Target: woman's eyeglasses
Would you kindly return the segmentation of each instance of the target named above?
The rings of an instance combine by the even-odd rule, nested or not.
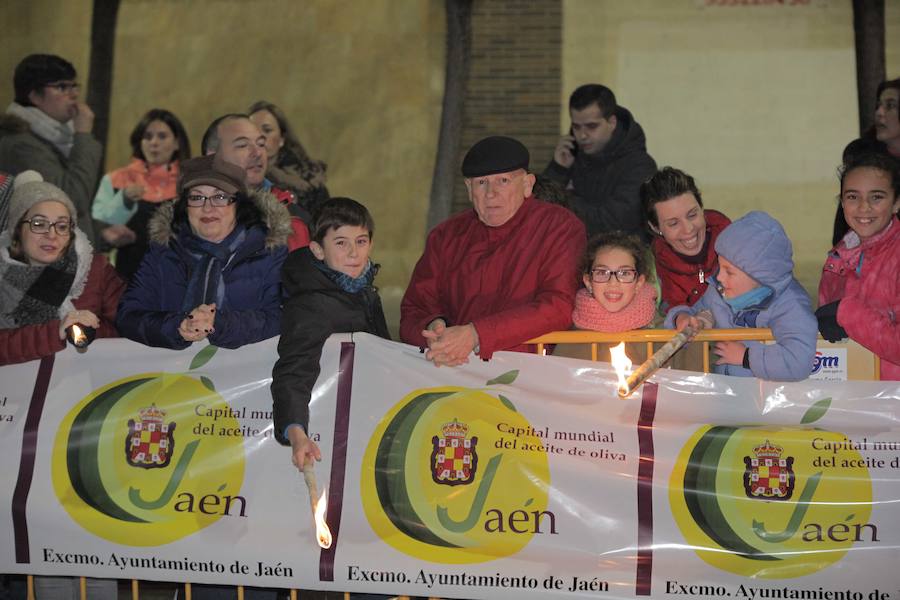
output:
[[[590,271],[591,275],[591,280],[595,283],[607,283],[614,274],[617,281],[623,283],[631,283],[635,281],[638,274],[635,269],[624,268],[613,271],[605,268],[595,268]]]
[[[210,196],[206,196],[198,194],[192,194],[187,196],[187,205],[191,207],[203,207],[208,200],[213,207],[223,207],[227,206],[235,201],[235,197],[222,194],[217,194]]]
[[[72,230],[72,226],[69,221],[63,220],[52,223],[48,220],[44,218],[33,218],[21,221],[21,223],[27,223],[31,232],[35,234],[47,234],[52,227],[57,235],[65,237],[69,235]]]

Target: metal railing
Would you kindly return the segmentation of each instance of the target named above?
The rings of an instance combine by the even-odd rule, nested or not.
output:
[[[640,329],[624,332],[610,333],[581,330],[572,330],[552,332],[530,340],[527,343],[536,345],[538,354],[547,354],[547,347],[554,345],[590,345],[591,360],[598,361],[599,348],[601,344],[616,344],[620,342],[645,344],[648,357],[658,348],[654,344],[663,344],[671,339],[676,332],[670,329]],[[735,328],[733,329],[710,329],[701,331],[694,339],[692,343],[702,343],[702,372],[710,373],[710,343],[721,341],[749,341],[772,342],[776,341],[769,328]],[[880,360],[877,356],[853,342],[842,343],[844,345],[851,345],[857,355],[864,355],[872,361],[871,379],[876,380],[880,379]],[[818,347],[835,346],[818,337]]]
[[[132,600],[140,600],[140,586],[141,580],[133,579],[130,582],[131,596]],[[33,576],[27,575],[27,600],[36,600],[34,588]],[[79,577],[80,597],[81,600],[89,600],[87,593],[87,581],[85,577]],[[192,584],[186,582],[182,584],[175,584],[176,590],[179,586],[183,586],[183,592],[185,600],[191,600],[192,596],[191,590]],[[244,600],[244,586],[236,586],[237,592],[237,600]],[[298,590],[292,588],[289,592],[290,600],[298,600]],[[397,596],[397,600],[410,600],[410,596]],[[343,594],[345,600],[349,600],[350,596],[349,591]],[[429,597],[428,600],[442,600],[438,598]]]

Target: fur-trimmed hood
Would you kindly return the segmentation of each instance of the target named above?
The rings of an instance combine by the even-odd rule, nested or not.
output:
[[[269,192],[254,192],[251,196],[251,200],[254,204],[267,230],[265,245],[267,249],[271,250],[281,246],[287,246],[287,241],[292,232],[291,219],[287,208]],[[156,212],[149,222],[148,227],[150,241],[165,246],[171,242],[173,236],[172,223],[174,215],[174,208],[176,200],[160,204]]]

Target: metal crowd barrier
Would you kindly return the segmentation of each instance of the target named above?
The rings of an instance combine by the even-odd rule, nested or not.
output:
[[[620,343],[645,345],[647,357],[676,334],[671,329],[642,329],[624,332],[612,333],[578,330],[572,330],[552,332],[533,339],[527,343],[536,345],[538,354],[548,354],[551,348],[562,346],[576,345],[590,347],[590,361],[608,360],[608,355],[601,356],[600,351],[601,347]],[[694,370],[709,373],[711,369],[710,356],[710,344],[721,341],[750,341],[771,342],[775,341],[770,329],[766,328],[736,328],[734,329],[710,329],[701,331],[695,338],[691,345],[702,343],[702,362],[693,368],[676,366],[685,370]],[[847,340],[835,343],[828,342],[819,337],[817,343],[817,349],[824,350],[836,348],[846,348],[848,352],[848,380],[880,380],[880,359],[871,352],[852,340]],[[635,367],[643,358],[635,361]],[[685,348],[680,353],[689,349]]]
[[[547,355],[552,348],[573,345],[589,347],[590,359],[594,361],[602,360],[601,347],[620,343],[644,344],[646,356],[650,356],[661,345],[668,341],[676,333],[669,329],[642,329],[625,332],[607,333],[593,331],[573,330],[552,332],[533,339],[528,342],[537,346],[537,354]],[[710,373],[710,344],[719,341],[749,341],[774,342],[774,338],[769,328],[740,328],[736,329],[712,329],[701,331],[691,344],[702,343],[702,372]],[[852,380],[880,379],[880,362],[878,357],[855,342],[849,340],[832,344],[819,338],[817,349],[843,347],[848,349],[848,378]],[[140,600],[140,580],[131,580],[131,600]],[[32,576],[27,576],[28,600],[35,600]],[[87,600],[86,581],[83,576],[80,580],[80,600]],[[191,600],[191,583],[184,582],[184,600]],[[244,586],[237,586],[237,600],[244,600]],[[289,590],[290,600],[298,600],[298,590]],[[398,596],[398,600],[409,600],[409,596]],[[344,600],[349,600],[350,594],[344,592]],[[440,600],[435,597],[428,600]],[[641,361],[635,360],[636,366]]]

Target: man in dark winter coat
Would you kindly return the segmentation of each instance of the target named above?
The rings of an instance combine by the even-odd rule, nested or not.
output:
[[[64,59],[55,55],[33,54],[23,59],[15,69],[14,78],[15,100],[0,119],[0,169],[14,175],[30,169],[39,172],[47,182],[54,184],[65,192],[75,205],[79,227],[91,241],[95,240],[91,217],[91,205],[98,185],[102,147],[92,134],[94,115],[90,108],[79,100],[79,88],[74,67]]]
[[[569,110],[572,124],[570,134],[561,137],[556,147],[553,159],[544,172],[545,176],[566,186],[573,190],[572,208],[585,222],[589,237],[600,232],[620,230],[647,238],[641,214],[640,185],[656,172],[656,163],[646,150],[646,140],[642,129],[628,110],[616,104],[615,96],[609,88],[598,84],[587,84],[576,89],[569,98]]]

